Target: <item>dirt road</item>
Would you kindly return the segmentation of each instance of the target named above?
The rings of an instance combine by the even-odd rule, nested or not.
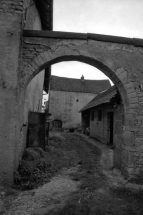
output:
[[[17,191],[9,192],[3,197],[3,205],[0,214],[9,215],[86,215],[136,215],[143,215],[143,193],[133,193],[127,190],[119,188],[112,188],[108,179],[103,172],[100,162],[101,153],[99,149],[94,146],[84,139],[80,135],[69,133],[60,133],[50,138],[50,144],[51,150],[55,153],[52,157],[53,167],[55,170],[48,182],[37,188],[27,191]]]

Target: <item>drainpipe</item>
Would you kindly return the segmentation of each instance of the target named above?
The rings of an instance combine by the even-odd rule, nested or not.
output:
[[[103,106],[102,113],[103,125],[103,142],[104,140],[104,121],[105,123],[104,115],[104,104]]]
[[[49,67],[45,69],[45,78],[46,76],[44,84],[46,85],[46,92],[49,93],[48,104],[47,110],[45,112],[47,117],[51,116],[50,112],[49,114],[50,99],[50,86],[51,72],[51,67]],[[48,122],[48,126],[46,130],[47,140],[47,146],[48,144],[49,136],[49,132],[50,122]]]

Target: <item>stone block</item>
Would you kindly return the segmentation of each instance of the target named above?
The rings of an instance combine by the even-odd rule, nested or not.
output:
[[[32,68],[33,66],[33,70],[36,71],[37,70],[39,66],[38,65],[35,61],[32,61],[30,65]]]
[[[122,150],[121,158],[123,166],[127,166],[128,164],[128,151],[123,149]]]
[[[121,166],[121,161],[122,163],[121,158],[121,152],[122,152],[120,148],[115,148],[114,153],[114,163],[116,168],[120,168]]]
[[[135,145],[135,136],[134,132],[128,131],[125,130],[123,133],[124,144],[128,146],[132,146],[131,147]]]
[[[139,108],[127,108],[125,112],[125,113],[130,114],[138,114],[139,112]]]
[[[139,102],[143,102],[143,97],[139,97]]]
[[[135,98],[127,98],[129,99],[129,103],[131,104],[135,104],[133,103],[137,104],[139,101],[138,97],[133,97]]]
[[[135,90],[134,89],[134,84],[131,82],[124,84],[124,86],[126,90],[131,89]]]
[[[141,168],[133,167],[124,166],[123,169],[124,174],[126,174],[129,179],[130,177],[130,179],[135,177],[136,176],[140,174],[141,170]]]
[[[138,97],[137,93],[135,92],[136,91],[132,92],[129,93],[128,91],[128,98],[133,98]]]
[[[113,168],[114,166],[114,150],[108,149],[107,150],[103,150],[102,152],[101,159],[101,164],[103,167],[103,168],[107,170],[108,169],[109,170]]]
[[[115,73],[118,77],[120,75],[123,74],[123,76],[125,72],[124,68],[120,67],[122,68],[118,68]]]
[[[126,90],[127,94],[134,93],[136,93],[135,89],[133,88],[135,87],[130,87],[132,88],[127,88]]]
[[[124,71],[118,75],[118,77],[121,81],[125,79],[127,79],[127,73],[128,72]]]

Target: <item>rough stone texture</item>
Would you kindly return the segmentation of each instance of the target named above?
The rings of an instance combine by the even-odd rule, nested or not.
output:
[[[101,157],[101,165],[102,165],[104,169],[109,170],[113,169],[115,164],[114,163],[114,150],[110,149],[106,149],[105,151],[105,148],[102,152]]]
[[[28,123],[28,119],[29,111],[39,112],[41,111],[42,101],[43,88],[44,76],[44,71],[43,71],[38,74],[38,75],[34,77],[26,87],[24,93],[24,95],[22,95],[22,100],[19,108],[21,109],[21,125],[23,129],[21,129],[21,135],[19,147],[19,155],[17,158],[17,162],[18,164],[20,159],[26,146],[26,140]],[[23,27],[24,29],[33,30],[41,30],[41,22],[40,17],[37,10],[33,0],[26,0],[24,6],[25,10],[24,11],[24,16]]]
[[[24,4],[23,5],[24,0],[18,0],[20,1],[16,0],[7,0],[9,1],[2,0],[0,3],[0,12],[5,13],[12,13],[23,14]]]
[[[114,109],[114,140],[115,146],[114,159],[114,163],[117,168],[122,169],[122,165],[123,166],[127,164],[125,163],[123,157],[121,160],[122,150],[122,145],[124,144],[123,141],[124,140],[125,142],[128,141],[128,136],[130,139],[130,135],[128,135],[125,131],[123,134],[123,123],[124,109],[123,105],[122,105],[118,106],[118,107]]]
[[[24,107],[25,90],[29,83],[37,74],[48,66],[52,64],[66,60],[75,60],[87,63],[98,68],[108,76],[116,85],[121,95],[124,106],[123,113],[122,129],[120,129],[120,134],[118,134],[117,139],[122,139],[121,146],[118,150],[117,154],[121,159],[121,167],[124,173],[131,176],[140,174],[143,170],[143,153],[142,149],[143,131],[143,69],[143,47],[135,47],[132,45],[96,41],[91,39],[87,40],[46,38],[34,38],[22,37],[22,28],[29,28],[25,21],[25,17],[31,14],[31,9],[35,14],[37,13],[32,5],[32,1],[28,0],[2,0],[0,3],[0,55],[1,59],[0,64],[1,69],[0,74],[0,105],[1,109],[0,134],[0,141],[1,145],[0,152],[0,183],[11,183],[12,181],[13,172],[17,166],[24,146],[26,129],[23,123]],[[32,21],[32,17],[31,22],[35,27],[39,26],[40,21]]]
[[[56,62],[67,60],[75,60],[87,63],[91,65],[96,67],[106,74],[116,85],[118,89],[122,99],[124,105],[122,126],[120,121],[116,126],[121,128],[117,131],[120,133],[116,136],[117,140],[121,140],[117,144],[118,146],[116,150],[117,152],[116,163],[119,164],[119,160],[121,160],[120,166],[125,174],[131,175],[138,174],[142,169],[142,160],[143,154],[140,150],[140,147],[143,135],[140,133],[140,137],[137,132],[142,132],[143,110],[142,112],[143,102],[143,91],[142,87],[143,83],[143,68],[142,64],[143,60],[143,48],[125,44],[120,44],[108,42],[103,42],[92,40],[65,39],[39,38],[31,38],[25,37],[23,45],[23,77],[20,83],[21,90],[25,87],[31,78],[36,75],[39,71],[47,66],[52,64]],[[129,146],[129,140],[132,136],[135,145],[134,149],[134,153],[133,153],[137,160],[131,161],[130,157],[133,146],[130,144]],[[128,135],[128,131],[130,132]]]
[[[13,179],[13,174],[16,162],[16,157],[15,155],[18,151],[18,143],[20,135],[20,128],[18,120],[17,92],[18,80],[19,71],[20,67],[19,63],[20,57],[21,34],[22,16],[21,17],[22,10],[22,6],[19,5],[23,2],[21,1],[0,1],[0,29],[1,27],[0,36],[0,59],[1,57],[0,64],[1,69],[0,72],[0,107],[1,111],[0,116],[1,117],[0,124],[0,183],[6,184],[10,184]]]
[[[24,122],[24,106],[25,94],[24,90],[20,96],[19,91],[19,78],[22,78],[20,70],[21,70],[21,60],[22,38],[22,30],[24,26],[31,18],[26,16],[26,12],[28,15],[28,8],[31,9],[30,4],[33,2],[29,0],[2,0],[0,3],[0,29],[1,27],[0,36],[0,68],[1,66],[0,74],[0,105],[1,109],[0,118],[1,116],[0,125],[0,184],[11,184],[13,181],[13,174],[19,163],[23,150],[25,146],[26,138],[26,129]],[[36,21],[32,22],[32,23],[37,23],[38,17]],[[32,6],[35,12],[35,6]],[[35,28],[38,26],[35,24]]]

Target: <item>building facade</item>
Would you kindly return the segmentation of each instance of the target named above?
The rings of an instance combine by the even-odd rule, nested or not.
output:
[[[0,54],[1,58],[0,62],[1,68],[0,76],[3,83],[0,84],[0,99],[1,114],[0,137],[0,184],[11,184],[13,181],[13,176],[14,172],[18,166],[24,150],[26,146],[26,140],[28,124],[28,116],[30,111],[39,112],[41,111],[42,101],[43,86],[45,73],[43,70],[32,78],[27,84],[21,93],[19,80],[23,77],[21,72],[23,69],[22,63],[23,45],[23,30],[44,30],[47,26],[47,30],[51,30],[49,24],[51,20],[45,23],[43,20],[52,15],[47,11],[53,7],[44,7],[44,13],[42,10],[42,14],[45,14],[44,18],[41,15],[41,9],[38,5],[38,1],[32,0],[11,0],[9,1],[0,1],[0,24],[1,28],[0,39]],[[41,7],[44,2],[48,4],[50,4],[44,1],[41,3]],[[52,4],[52,1],[49,2]]]
[[[60,121],[61,121],[63,129],[76,128],[81,124],[81,115],[79,111],[92,99],[100,92],[105,90],[109,88],[110,84],[109,80],[85,80],[83,76],[81,79],[63,78],[64,77],[51,76],[50,90],[49,111],[52,115],[53,120]]]
[[[113,149],[114,149],[114,158],[115,166],[119,168],[121,168],[121,154],[122,130],[123,110],[122,101],[120,96],[114,85],[106,91],[101,93],[93,99],[81,110],[82,118],[82,127],[83,133],[87,127],[85,126],[89,126],[89,136],[98,140],[102,143],[108,146]]]
[[[12,183],[13,179],[13,174],[18,166],[25,144],[27,125],[27,116],[29,107],[31,102],[27,99],[29,91],[27,87],[30,83],[41,71],[54,64],[64,61],[78,61],[88,64],[97,68],[110,78],[117,88],[121,96],[123,109],[117,108],[116,111],[123,116],[118,118],[116,126],[119,126],[116,132],[116,144],[115,151],[118,151],[118,158],[121,158],[120,166],[122,166],[123,174],[130,177],[137,177],[143,174],[143,92],[143,74],[142,70],[143,54],[143,40],[135,38],[127,38],[89,33],[51,32],[50,24],[52,9],[52,0],[10,0],[6,1],[2,0],[0,4],[0,69],[0,132],[0,183]],[[37,108],[41,102],[37,96],[36,104]],[[50,72],[46,72],[47,76],[46,78],[48,81]],[[48,90],[48,83],[44,91]],[[33,29],[40,29],[42,26],[42,31]],[[35,96],[31,96],[33,101]],[[36,20],[40,21],[27,21],[30,20]],[[32,15],[33,18],[27,18]]]

